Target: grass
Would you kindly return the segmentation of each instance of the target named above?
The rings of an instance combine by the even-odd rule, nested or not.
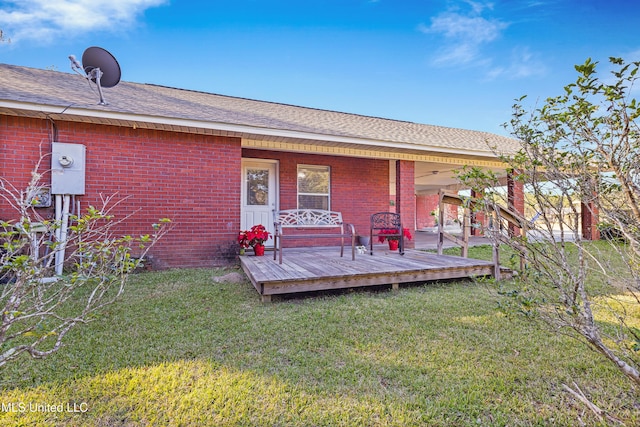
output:
[[[218,284],[210,278],[226,271],[205,269],[155,272],[135,275],[122,298],[96,322],[73,331],[61,352],[43,361],[25,358],[3,370],[0,382],[0,425],[111,426],[155,425],[211,426],[410,426],[414,425],[461,426],[600,425],[595,417],[561,388],[575,381],[593,402],[632,425],[640,423],[637,393],[613,367],[584,345],[520,318],[507,319],[496,310],[496,298],[489,288],[467,281],[403,287],[399,292],[356,292],[290,299],[264,305],[250,284]]]

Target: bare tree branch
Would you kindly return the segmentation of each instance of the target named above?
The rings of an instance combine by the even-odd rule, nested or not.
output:
[[[115,206],[123,201],[113,196],[101,196],[102,207],[90,206],[85,213],[71,216],[65,241],[55,240],[56,232],[62,225],[60,220],[53,221],[42,218],[34,207],[33,199],[42,189],[40,173],[34,172],[25,191],[20,191],[7,180],[0,178],[0,197],[15,213],[14,221],[0,221],[0,367],[26,353],[35,358],[45,357],[59,350],[67,333],[77,326],[95,319],[95,314],[114,301],[122,294],[129,276],[142,262],[153,245],[171,229],[170,220],[162,219],[151,227],[149,236],[115,236],[114,229],[129,217],[116,220],[112,213]],[[56,276],[54,258],[63,245],[66,249],[63,274]]]
[[[522,144],[519,154],[501,157],[510,170],[519,171],[525,188],[525,213],[535,217],[527,236],[515,238],[490,230],[485,230],[488,237],[526,257],[527,267],[511,285],[502,285],[502,293],[512,301],[504,305],[544,320],[554,330],[574,337],[588,344],[611,362],[636,385],[640,385],[640,327],[632,315],[631,305],[640,305],[640,161],[640,128],[637,121],[640,116],[640,104],[629,95],[640,71],[640,62],[626,64],[620,59],[611,57],[613,79],[598,79],[595,64],[589,60],[575,68],[578,73],[577,81],[566,86],[563,95],[547,99],[542,106],[529,112],[521,104],[525,97],[517,100],[509,127]],[[507,195],[496,189],[501,186],[495,175],[477,168],[465,168],[458,177],[482,197],[473,201],[488,216],[500,206],[508,206]],[[606,225],[602,230],[610,240],[610,252],[618,257],[605,257],[597,245],[583,239],[580,218],[583,210],[601,218]]]

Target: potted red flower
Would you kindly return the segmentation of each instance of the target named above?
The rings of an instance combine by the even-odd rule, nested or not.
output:
[[[241,248],[241,252],[246,248],[252,247],[256,256],[260,256],[264,255],[264,243],[270,238],[270,234],[263,225],[259,224],[254,226],[248,231],[241,231],[238,236],[238,241]]]
[[[398,233],[399,235],[398,229],[390,228],[392,229],[383,229],[379,231],[378,240],[382,244],[385,240],[388,242],[390,250],[397,250],[399,246],[399,238]],[[411,241],[412,236],[408,228],[403,228],[403,237]],[[387,236],[389,235],[395,235],[393,236]]]

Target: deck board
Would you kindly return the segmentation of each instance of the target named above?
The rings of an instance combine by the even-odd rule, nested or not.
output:
[[[355,262],[350,256],[340,257],[338,248],[289,248],[284,252],[283,263],[279,264],[270,254],[261,257],[249,256],[240,256],[241,266],[258,292],[262,295],[264,300],[269,300],[271,295],[334,289],[392,284],[395,288],[400,283],[405,283],[490,275],[493,273],[493,262],[453,256],[439,255],[417,250],[407,250],[404,256],[385,250],[375,251],[373,257],[369,254],[357,254]]]

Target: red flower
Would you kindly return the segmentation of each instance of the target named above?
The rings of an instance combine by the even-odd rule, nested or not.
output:
[[[241,247],[244,248],[253,247],[259,244],[262,245],[270,238],[270,233],[266,230],[264,226],[259,224],[252,227],[251,230],[245,231],[241,231],[238,236],[238,241]]]
[[[386,239],[387,240],[399,240],[399,236],[393,236],[389,237],[384,235],[393,234],[398,234],[398,229],[383,229],[379,231],[378,240],[380,243],[384,243]],[[404,228],[403,233],[404,237],[411,241],[412,237],[412,236],[408,228]]]

